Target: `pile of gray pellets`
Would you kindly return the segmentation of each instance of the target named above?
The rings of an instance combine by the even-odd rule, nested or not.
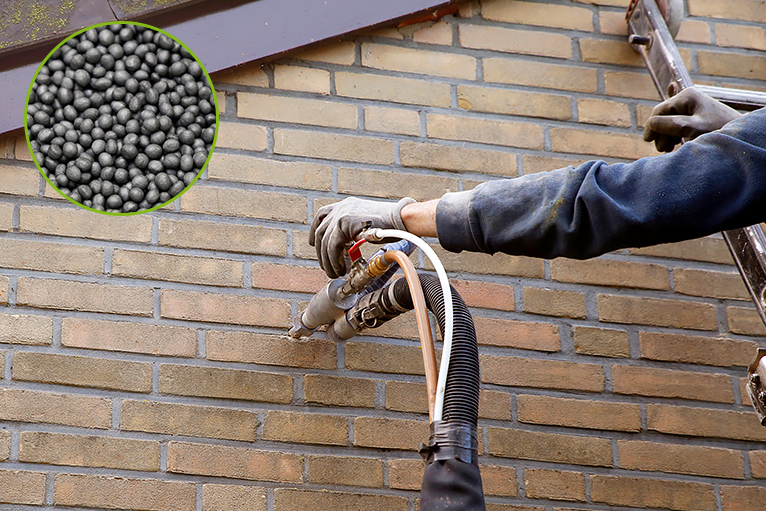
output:
[[[129,213],[146,210],[170,201],[192,183],[205,165],[215,137],[216,114],[213,90],[202,67],[183,46],[163,33],[142,25],[120,23],[94,27],[68,40],[43,63],[32,85],[27,108],[27,132],[34,157],[43,172],[56,187],[74,201],[95,210],[118,213]]]

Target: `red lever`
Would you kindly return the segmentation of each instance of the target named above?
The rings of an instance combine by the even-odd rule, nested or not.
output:
[[[361,251],[359,247],[367,240],[361,239],[354,244],[348,251],[351,261],[354,262],[362,257]]]

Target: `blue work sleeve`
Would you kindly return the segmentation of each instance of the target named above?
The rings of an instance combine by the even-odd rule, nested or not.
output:
[[[553,258],[561,256],[580,259],[590,258],[620,248],[645,246],[696,238],[719,231],[751,225],[766,220],[766,107],[729,123],[723,129],[702,136],[683,145],[673,153],[641,159],[629,164],[607,164],[602,161],[591,161],[578,166],[518,178],[486,182],[469,191],[446,194],[438,203],[436,217],[438,237],[442,246],[451,251],[462,250]]]

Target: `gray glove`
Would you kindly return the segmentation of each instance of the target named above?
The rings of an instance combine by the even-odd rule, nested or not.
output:
[[[349,197],[340,202],[322,207],[317,211],[309,231],[309,244],[315,246],[318,259],[321,267],[330,278],[336,278],[347,273],[345,254],[346,245],[354,241],[357,235],[366,228],[374,228],[406,230],[401,217],[401,209],[406,205],[417,201],[408,197],[402,199],[397,203],[374,201]]]
[[[645,126],[643,137],[646,142],[654,141],[658,152],[669,152],[684,139],[691,140],[703,134],[720,129],[729,122],[741,116],[742,114],[694,88],[687,88],[675,96],[659,104],[653,111]]]

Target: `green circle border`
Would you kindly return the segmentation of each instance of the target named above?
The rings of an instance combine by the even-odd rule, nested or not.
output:
[[[24,131],[27,145],[34,163],[38,170],[50,186],[66,199],[81,208],[96,213],[119,217],[132,216],[148,213],[158,210],[172,203],[183,195],[195,184],[207,167],[213,154],[219,134],[220,120],[220,115],[217,94],[208,71],[196,55],[187,45],[171,34],[164,30],[154,26],[139,22],[114,20],[88,26],[72,34],[63,40],[47,54],[38,67],[30,83],[26,97],[24,111]],[[204,164],[191,183],[184,188],[180,193],[165,202],[145,210],[126,213],[121,213],[102,211],[86,206],[82,203],[75,201],[56,186],[50,179],[37,160],[31,145],[27,116],[27,112],[32,89],[38,75],[42,68],[55,52],[71,39],[91,29],[103,26],[117,24],[142,26],[162,33],[180,44],[200,65],[211,89],[212,96],[214,101],[216,119],[215,134],[208,156]]]

